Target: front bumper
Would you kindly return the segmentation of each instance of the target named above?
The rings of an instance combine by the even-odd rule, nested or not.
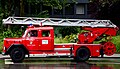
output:
[[[2,55],[8,55],[6,54],[7,50],[6,52],[7,48],[4,46],[2,51]]]

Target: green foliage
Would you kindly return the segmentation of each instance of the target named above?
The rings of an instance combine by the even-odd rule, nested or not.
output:
[[[79,35],[73,34],[69,35],[66,35],[64,38],[60,37],[55,37],[54,42],[57,43],[73,43],[77,40],[77,36]]]
[[[53,7],[51,8],[57,7],[55,8],[61,9],[69,5],[67,2],[70,0],[25,0],[30,4],[44,4],[42,5]],[[77,1],[76,0],[72,0],[73,3],[77,3]]]
[[[4,41],[0,40],[0,53],[2,53],[3,42]]]
[[[55,44],[64,43],[69,43],[69,41],[67,40],[65,40],[61,37],[56,37],[54,38],[54,42]]]
[[[112,41],[113,43],[116,47],[116,53],[120,53],[120,35],[119,35],[112,37],[111,43]],[[104,37],[102,40],[98,41],[94,41],[94,44],[98,44],[103,41],[106,41]]]
[[[15,37],[19,37],[22,36],[22,31],[21,30],[15,31],[13,31],[9,29],[8,29],[4,31],[3,30],[3,35],[1,35],[5,38]]]
[[[18,38],[16,37],[21,37],[24,30],[22,30],[21,31],[20,26],[15,26],[17,27],[12,27],[8,29],[4,27],[4,31],[3,29],[0,33],[0,52],[1,54],[3,43],[3,39],[6,38],[13,38],[11,37],[16,38],[14,37]]]
[[[77,42],[74,40],[76,40],[78,35],[74,34],[70,34],[72,35],[66,35],[64,39],[62,40],[65,40],[69,42]]]
[[[17,25],[13,26],[15,25],[11,25],[10,28],[8,28],[4,27],[4,31],[3,29],[1,33],[0,33],[2,37],[2,38],[6,38],[17,37],[21,37],[22,35],[23,32],[24,34],[25,28],[23,29],[22,30],[21,26]]]
[[[37,17],[44,18],[48,18],[49,17],[48,10],[44,10],[46,11],[43,11],[36,15]]]
[[[0,32],[0,54],[2,52],[3,40],[2,34]]]
[[[62,35],[62,37],[66,37],[64,36],[72,34],[77,34],[80,30],[80,28],[76,27],[61,27],[59,30],[59,31]]]
[[[112,40],[112,41],[116,46],[116,52],[119,53],[120,53],[120,35],[116,36],[114,36]]]
[[[67,2],[69,0],[61,0],[63,1],[59,0],[44,0],[42,1],[45,6],[51,6],[52,8],[57,7],[55,8],[61,9],[66,6],[68,5]]]

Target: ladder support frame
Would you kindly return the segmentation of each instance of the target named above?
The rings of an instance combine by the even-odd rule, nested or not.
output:
[[[100,20],[86,19],[68,19],[54,18],[42,18],[28,17],[8,17],[7,19],[3,19],[3,24],[15,24],[28,25],[28,24],[39,25],[46,26],[44,25],[57,26],[75,26],[90,27],[114,27],[114,28],[118,27],[109,20]]]

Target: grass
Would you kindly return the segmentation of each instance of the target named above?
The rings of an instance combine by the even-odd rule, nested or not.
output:
[[[61,43],[71,43],[69,41],[64,39],[60,37],[61,38],[56,37],[54,40],[54,43],[58,44]]]

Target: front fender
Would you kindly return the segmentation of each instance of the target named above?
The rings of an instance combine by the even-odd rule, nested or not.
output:
[[[29,54],[29,52],[26,47],[22,44],[12,44],[7,50],[4,54],[6,55],[10,54],[11,50],[14,48],[18,47],[24,49],[25,53],[28,54]]]

